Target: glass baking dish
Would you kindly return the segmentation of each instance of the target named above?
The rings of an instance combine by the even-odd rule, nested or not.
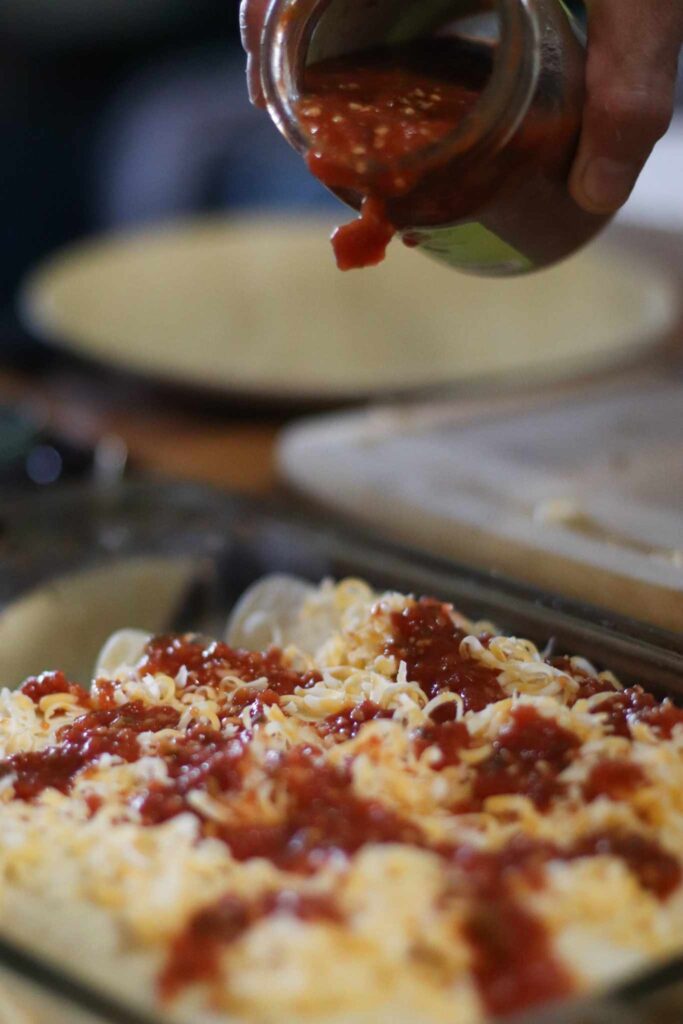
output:
[[[543,646],[551,642],[555,653],[579,654],[631,683],[642,681],[660,694],[683,700],[683,637],[560,599],[495,576],[464,569],[444,560],[380,542],[377,537],[343,529],[330,521],[305,516],[285,505],[261,504],[192,485],[133,482],[113,489],[76,486],[42,497],[9,497],[0,502],[0,680],[14,686],[29,674],[59,667],[87,683],[99,647],[114,630],[129,626],[160,632],[189,630],[221,636],[231,609],[249,585],[271,572],[293,573],[314,582],[326,577],[362,576],[379,589],[391,588],[441,597],[476,619],[492,620],[504,631],[528,637]],[[68,1021],[83,1024],[166,1024],[171,1021],[190,1022],[174,1013],[161,1017],[150,1007],[124,1005],[114,990],[101,991],[61,966],[53,950],[29,950],[15,944],[0,923],[0,1024],[56,1024]],[[607,995],[524,1017],[524,1021],[578,1024],[672,1024],[683,1020],[683,949],[680,961],[659,966]],[[27,1016],[10,1001],[12,992],[21,1006],[31,1005],[34,1015]]]

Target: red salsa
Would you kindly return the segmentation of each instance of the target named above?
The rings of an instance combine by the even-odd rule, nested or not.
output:
[[[562,794],[566,788],[558,776],[568,767],[580,745],[578,737],[558,724],[553,718],[542,716],[534,708],[523,706],[512,712],[510,724],[505,726],[493,743],[493,751],[489,758],[475,766],[471,800],[461,809],[469,811],[480,811],[488,798],[499,795],[519,795],[528,797],[541,810],[547,810],[553,799]]]
[[[286,891],[267,893],[259,899],[251,901],[228,895],[196,913],[173,942],[167,961],[159,979],[160,993],[165,1000],[171,999],[186,986],[198,983],[211,983],[219,976],[221,957],[225,949],[240,939],[249,928],[260,920],[278,914],[294,917],[306,922],[319,921],[337,923],[342,920],[341,914],[330,897]]]
[[[445,692],[459,694],[465,711],[478,711],[505,698],[505,694],[498,681],[498,674],[462,653],[461,645],[466,633],[454,624],[447,606],[431,599],[422,599],[404,610],[392,614],[392,640],[384,652],[406,665],[409,679],[418,683],[430,700]]]
[[[88,692],[79,685],[69,681],[63,672],[56,671],[44,673],[37,677],[31,677],[25,681],[21,687],[21,692],[32,700],[35,704],[39,704],[44,697],[59,694],[67,694],[76,698],[77,703],[84,707],[90,707],[90,698]]]
[[[319,759],[319,752],[307,747],[300,747],[283,756],[271,768],[271,778],[286,788],[287,804],[285,816],[281,823],[273,825],[251,825],[218,827],[214,834],[228,844],[236,860],[245,860],[255,857],[266,858],[283,870],[308,874],[322,866],[333,852],[338,851],[351,855],[367,844],[405,843],[418,846],[424,844],[421,831],[378,801],[357,796],[353,788],[350,770],[333,768]]]
[[[62,728],[57,735],[58,744],[39,751],[20,753],[0,762],[0,775],[14,774],[14,793],[16,799],[31,800],[50,787],[65,793],[69,791],[76,775],[105,754],[116,756],[127,762],[134,762],[141,756],[137,737],[142,733],[175,728],[179,720],[179,713],[169,706],[147,706],[139,702],[132,702],[113,709],[91,711]]]
[[[663,902],[681,885],[683,874],[680,861],[665,850],[656,840],[631,832],[613,830],[590,835],[577,843],[571,852],[571,857],[609,856],[619,858],[638,880],[641,886]]]
[[[313,875],[337,853],[352,855],[367,845],[401,843],[432,852],[448,864],[453,896],[468,903],[465,933],[472,952],[473,972],[485,1006],[492,1015],[509,1014],[564,997],[572,991],[573,980],[559,962],[542,921],[521,903],[520,886],[542,886],[547,863],[599,856],[617,857],[652,896],[664,901],[682,884],[681,861],[649,836],[613,829],[588,834],[569,845],[518,837],[494,853],[455,843],[434,844],[419,826],[374,797],[359,795],[354,786],[352,761],[333,767],[318,747],[303,746],[270,755],[261,767],[284,803],[278,823],[257,821],[225,823],[204,816],[189,795],[199,792],[219,802],[241,794],[253,736],[268,707],[277,705],[297,688],[310,686],[320,677],[291,671],[278,651],[257,655],[185,637],[162,637],[148,644],[143,670],[177,676],[183,667],[187,669],[186,687],[213,686],[222,693],[220,716],[225,733],[194,722],[179,735],[159,737],[158,752],[166,764],[167,781],[152,784],[129,799],[144,825],[157,826],[181,814],[194,814],[201,834],[224,842],[238,861],[264,857],[280,869],[301,876]],[[148,706],[138,701],[117,706],[115,686],[103,680],[91,697],[56,672],[26,682],[22,691],[35,702],[54,693],[73,693],[86,712],[58,731],[56,743],[45,750],[18,754],[0,762],[0,776],[13,775],[15,799],[32,800],[49,786],[68,793],[76,776],[106,753],[130,763],[141,757],[140,734],[177,730],[181,715],[170,705]],[[579,737],[533,707],[520,703],[493,741],[486,760],[467,767],[471,795],[454,813],[478,813],[491,795],[524,795],[545,811],[565,789],[561,775],[578,755]],[[465,710],[478,712],[506,697],[495,672],[468,656],[462,644],[465,634],[454,622],[447,605],[425,599],[391,615],[392,635],[384,653],[405,664],[409,679],[419,684],[429,701],[442,694],[456,694]],[[339,910],[328,897],[279,892],[248,900],[228,895],[193,916],[174,942],[159,982],[163,997],[172,998],[187,984],[212,982],[219,976],[222,953],[253,925],[272,914],[286,914],[307,921],[342,922]],[[665,739],[683,719],[683,713],[668,702],[660,702],[640,688],[609,694],[594,712],[605,715],[610,731],[629,738],[634,721],[645,722]],[[467,725],[457,718],[455,701],[441,704],[414,737],[416,753],[436,749],[435,771],[460,764],[472,741]],[[648,780],[644,770],[625,759],[602,760],[593,766],[583,787],[584,799],[626,799]],[[392,713],[368,700],[319,724],[320,745],[352,740],[366,723],[390,717]],[[223,692],[220,683],[230,673],[250,683],[265,680],[263,688],[243,686]],[[601,692],[602,682],[587,675],[581,683],[585,693]],[[86,797],[89,813],[98,813],[100,799]]]
[[[593,707],[592,712],[604,718],[609,729],[616,735],[628,738],[632,736],[631,727],[640,722],[646,724],[662,739],[671,739],[674,729],[683,723],[683,710],[672,703],[670,699],[660,700],[640,686],[634,686],[624,690],[619,690],[607,680],[590,674],[586,670],[575,668],[568,657],[550,659],[549,664],[573,676],[579,685],[576,700],[589,699],[600,694],[610,695]]]
[[[635,876],[642,887],[664,902],[680,885],[683,877],[680,861],[662,847],[657,840],[637,833],[614,828],[588,834],[569,846],[520,836],[496,853],[483,852],[466,847],[455,848],[450,851],[450,857],[468,876],[478,892],[490,899],[501,895],[515,878],[523,877],[533,885],[542,884],[543,867],[553,860],[569,862],[586,857],[608,856],[620,859]]]
[[[484,1003],[489,1013],[496,1016],[517,1013],[532,1007],[558,1001],[571,995],[574,989],[573,978],[555,956],[547,930],[539,919],[527,911],[507,893],[492,900],[480,899],[466,924],[466,934],[473,951],[473,972]]]
[[[350,709],[335,715],[330,716],[318,727],[318,731],[322,737],[332,736],[339,742],[345,742],[356,737],[365,723],[383,719],[389,719],[393,717],[393,711],[383,709],[372,701],[366,700]]]
[[[173,636],[155,637],[148,645],[140,672],[162,673],[175,678],[183,667],[187,672],[186,688],[205,686],[218,687],[225,676],[232,674],[246,683],[266,679],[269,690],[281,696],[291,694],[299,687],[309,686],[320,678],[316,673],[297,673],[285,665],[281,652],[275,647],[264,653],[236,650],[224,643],[216,642],[206,644],[189,636]]]
[[[657,734],[664,739],[670,739],[675,727],[683,724],[683,710],[675,706],[670,700],[660,701],[640,687],[633,687],[608,698],[596,708],[596,712],[606,716],[607,724],[615,734],[629,738],[631,734],[631,727],[637,723],[645,723]]]
[[[459,764],[461,760],[461,752],[469,748],[471,738],[467,726],[462,722],[452,720],[435,722],[433,725],[422,727],[419,731],[416,738],[416,744],[418,756],[426,749],[433,748],[438,751],[440,758],[438,762],[434,767],[438,770]],[[443,705],[452,710],[453,705]]]
[[[241,768],[247,744],[247,737],[228,738],[200,724],[196,724],[189,727],[184,735],[175,737],[162,748],[161,753],[166,763],[168,783],[152,783],[143,795],[135,797],[133,802],[145,825],[158,825],[183,813],[196,813],[187,798],[192,791],[202,790],[214,797],[239,790],[241,783]]]
[[[645,889],[661,900],[666,900],[680,885],[683,877],[680,862],[655,841],[634,833],[607,831],[587,836],[569,848],[521,837],[494,855],[466,848],[452,850],[451,856],[468,878],[474,903],[466,924],[466,934],[473,951],[473,971],[484,1003],[491,1015],[507,1015],[567,997],[574,988],[573,979],[557,959],[545,926],[535,915],[523,907],[513,893],[515,879],[525,878],[529,884],[542,884],[543,866],[552,860],[570,861],[585,857],[604,855],[620,858]]]
[[[589,803],[601,797],[605,797],[616,801],[628,799],[638,788],[647,784],[647,777],[645,772],[638,764],[621,758],[600,760],[592,769],[584,786],[584,794]]]
[[[363,197],[361,220],[337,230],[333,239],[338,265],[344,270],[379,264],[396,229],[389,216],[385,200],[410,193],[421,173],[414,159],[452,134],[473,109],[488,78],[489,69],[464,58],[462,43],[448,38],[418,40],[403,45],[362,52],[315,63],[306,70],[304,97],[298,105],[298,117],[313,143],[307,160],[312,173],[330,188],[352,192]]]
[[[584,668],[576,667],[571,663],[573,659],[563,656],[548,659],[548,664],[571,676],[578,685],[573,704],[583,699],[587,700],[598,694],[617,692],[614,686],[608,681],[590,673]]]

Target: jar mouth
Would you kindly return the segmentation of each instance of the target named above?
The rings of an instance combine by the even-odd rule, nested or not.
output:
[[[477,101],[456,127],[438,139],[388,163],[373,155],[368,162],[367,179],[371,182],[389,171],[409,173],[419,167],[424,172],[444,162],[495,151],[505,145],[518,129],[531,104],[540,72],[540,25],[535,0],[493,0],[499,28],[499,40],[493,57],[491,71]],[[306,99],[304,79],[314,33],[334,4],[336,0],[272,0],[267,14],[263,36],[262,83],[268,109],[278,128],[292,146],[305,157],[315,147],[315,140],[307,131],[299,116],[299,104]],[[358,52],[368,48],[359,39]]]

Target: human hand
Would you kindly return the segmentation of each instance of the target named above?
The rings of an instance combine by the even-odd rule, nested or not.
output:
[[[645,163],[658,139],[666,132],[672,116],[678,60],[683,42],[683,0],[587,0],[589,19],[589,41],[586,85],[587,93],[580,145],[570,178],[570,189],[576,201],[589,212],[607,214],[614,212],[627,200]]]
[[[612,213],[626,201],[654,145],[667,129],[672,115],[678,60],[683,42],[683,0],[589,0],[589,42],[584,120],[579,149],[570,178],[570,189],[578,204],[590,212],[605,214]],[[263,106],[259,69],[260,37],[269,0],[242,0],[240,14],[242,37],[248,56],[248,76],[252,101]]]

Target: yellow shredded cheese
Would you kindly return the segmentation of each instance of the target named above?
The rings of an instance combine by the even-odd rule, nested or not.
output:
[[[431,696],[395,653],[393,615],[415,609],[415,599],[396,593],[378,595],[359,580],[323,584],[301,608],[299,630],[322,639],[315,651],[285,647],[283,665],[316,676],[271,700],[268,673],[251,675],[234,664],[200,684],[187,664],[174,673],[150,670],[140,633],[109,644],[91,693],[94,709],[168,708],[177,724],[137,734],[137,760],[105,752],[74,773],[62,791],[47,786],[32,799],[20,798],[21,757],[63,745],[64,731],[88,712],[73,693],[48,693],[35,702],[25,692],[0,691],[0,906],[10,934],[52,957],[65,950],[64,965],[118,994],[159,1006],[159,976],[193,917],[227,896],[250,908],[277,892],[331,901],[335,914],[310,918],[283,910],[254,916],[221,950],[216,977],[182,986],[172,1012],[191,1011],[192,1019],[260,1024],[480,1024],[491,1008],[477,968],[478,949],[470,936],[475,887],[454,850],[495,856],[521,840],[579,851],[587,837],[612,834],[656,844],[672,870],[683,845],[683,726],[661,731],[644,716],[634,716],[628,736],[614,733],[608,713],[620,684],[579,658],[553,665],[529,640],[497,635],[492,625],[472,622],[447,609],[465,663],[492,672],[503,698],[473,711],[455,685]],[[508,883],[513,897],[546,931],[549,949],[576,992],[594,988],[683,948],[683,889],[674,882],[664,897],[647,885],[627,857],[600,845],[580,855],[547,855],[533,879],[522,871]],[[277,829],[287,822],[292,796],[277,766],[302,748],[310,762],[343,782],[358,807],[376,809],[421,839],[366,842],[353,849],[326,849],[313,869],[301,871],[266,856],[238,857],[220,829]],[[494,792],[477,802],[473,795],[482,771],[533,771],[522,759],[510,768],[503,738],[526,711],[568,735],[570,752],[557,775],[557,793],[545,804],[524,792]],[[145,796],[173,790],[173,751],[199,730],[212,731],[239,772],[239,785],[188,784],[181,812],[151,824],[145,820]],[[605,762],[632,766],[639,780],[618,794],[585,795],[595,767]],[[433,727],[445,719],[467,730],[468,741],[451,760],[445,756]],[[604,691],[584,694],[583,685],[590,676]]]

